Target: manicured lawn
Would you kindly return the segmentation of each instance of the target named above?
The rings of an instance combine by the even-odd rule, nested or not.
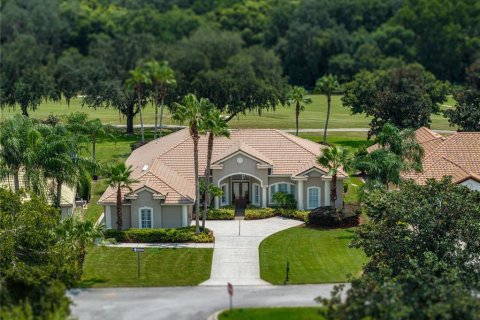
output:
[[[362,180],[360,178],[351,176],[347,179],[346,180],[347,185],[348,183],[348,188],[347,193],[344,194],[344,202],[348,204],[353,203],[358,203],[358,196],[359,188],[364,184]]]
[[[295,128],[294,107],[279,107],[274,111],[264,111],[260,117],[256,112],[241,115],[236,119],[230,120],[230,125],[234,128],[267,128],[290,129]],[[43,102],[36,111],[31,111],[31,115],[35,117],[44,118],[51,114],[60,115],[64,115],[76,111],[88,112],[91,116],[100,118],[104,123],[119,124],[126,124],[126,119],[122,116],[114,108],[106,109],[102,108],[96,109],[85,107],[81,107],[81,99],[73,99],[69,108],[65,103]],[[362,115],[358,115],[352,116],[349,109],[342,106],[341,100],[341,96],[332,96],[332,111],[329,128],[368,128],[369,119]],[[323,128],[325,124],[326,114],[326,97],[319,95],[311,95],[313,103],[307,106],[300,116],[300,128]],[[455,129],[448,126],[448,121],[441,115],[434,115],[432,118],[432,129]],[[144,123],[149,124],[154,124],[154,108],[149,106],[144,109]],[[21,109],[17,108],[16,110],[6,110],[0,111],[0,120],[13,113],[19,113]],[[165,124],[172,124],[171,116],[168,111],[165,114]],[[455,103],[451,96],[443,107],[455,105]],[[139,117],[135,117],[135,124],[139,124]]]
[[[355,276],[360,274],[362,265],[366,260],[364,253],[357,249],[349,248],[349,244],[353,237],[354,228],[346,229],[318,229],[301,226],[288,229],[275,234],[269,237],[262,242],[259,249],[260,259],[261,278],[273,284],[283,284],[286,273],[286,262],[290,262],[289,284],[325,283],[344,282],[348,281],[347,274]]]
[[[196,285],[208,279],[210,274],[213,249],[192,249],[188,248],[176,249],[146,249],[144,253],[140,253],[141,265],[141,274],[139,279],[137,276],[137,253],[132,252],[132,248],[94,247],[89,248],[84,267],[84,273],[80,287],[135,287],[158,286],[185,286]]]
[[[293,320],[317,320],[326,319],[321,314],[321,308],[313,307],[293,307],[289,308],[241,308],[229,310],[224,312],[219,315],[219,320]]]
[[[327,144],[337,145],[350,151],[352,156],[358,148],[363,145],[369,146],[373,144],[373,140],[367,140],[367,132],[327,132]],[[323,133],[317,132],[312,133],[300,133],[299,136],[306,139],[316,142],[320,144],[323,143]]]

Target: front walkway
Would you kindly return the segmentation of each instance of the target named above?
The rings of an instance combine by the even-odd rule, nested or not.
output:
[[[235,285],[269,285],[268,283],[260,279],[259,254],[259,246],[262,240],[271,235],[285,229],[303,224],[302,222],[295,220],[278,217],[268,219],[256,220],[207,221],[206,227],[214,231],[215,241],[211,273],[210,279],[200,284],[202,286],[224,286],[229,282]]]

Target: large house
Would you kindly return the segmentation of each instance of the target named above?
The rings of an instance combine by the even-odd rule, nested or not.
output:
[[[443,136],[425,127],[422,127],[415,131],[415,139],[424,148],[423,167],[423,172],[409,172],[402,175],[406,179],[413,179],[416,183],[423,184],[429,179],[434,179],[439,180],[445,176],[450,176],[453,183],[465,185],[474,190],[480,190],[480,132],[458,132],[447,136]],[[370,152],[378,148],[378,145],[374,145],[367,149]]]
[[[214,199],[215,208],[232,205],[241,209],[249,205],[256,207],[275,206],[273,195],[280,191],[294,195],[299,210],[306,210],[329,205],[330,199],[331,177],[326,169],[315,162],[322,151],[323,146],[278,130],[270,129],[245,129],[243,130],[232,130],[229,138],[223,137],[215,138],[211,170],[211,183],[223,190],[223,195]],[[193,142],[188,129],[184,129],[151,142],[133,151],[126,163],[134,168],[132,177],[139,181],[130,188],[122,190],[122,210],[123,228],[165,228],[186,226],[190,224],[195,197],[194,176]],[[116,190],[108,188],[98,202],[104,206],[106,228],[116,228]],[[205,174],[207,151],[207,138],[203,135],[199,142],[199,170],[201,177]],[[338,175],[336,205],[342,205],[343,179],[348,176],[341,170]]]

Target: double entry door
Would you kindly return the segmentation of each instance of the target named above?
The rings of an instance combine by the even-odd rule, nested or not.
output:
[[[247,182],[232,182],[232,187],[234,203],[236,208],[245,208],[248,202],[250,193],[249,190],[249,183]]]

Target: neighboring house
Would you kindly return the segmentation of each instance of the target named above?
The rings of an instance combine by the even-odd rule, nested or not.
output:
[[[68,186],[64,184],[62,187],[62,195],[60,207],[62,212],[62,216],[70,215],[74,212],[76,204],[75,201],[76,189]],[[0,179],[0,188],[8,189],[14,191],[15,189],[15,185],[14,181],[13,176],[8,176],[3,179]],[[24,171],[20,169],[19,176],[19,181],[20,189],[25,189]],[[53,201],[51,201],[51,197],[48,197],[49,204],[53,204]],[[47,183],[54,184],[56,183],[49,179]],[[52,188],[52,190],[56,190],[55,184]],[[28,200],[28,194],[26,198]],[[45,193],[48,194],[48,191]]]
[[[445,176],[451,176],[453,183],[465,185],[474,190],[480,190],[480,132],[458,132],[448,136],[443,136],[427,128],[423,127],[416,131],[416,140],[424,147],[423,172],[418,173],[414,172],[409,172],[402,175],[406,179],[412,179],[420,184],[424,184],[426,180],[432,178],[438,180]],[[378,148],[378,145],[374,145],[367,149],[370,152]]]
[[[243,130],[232,130],[230,138],[221,137],[215,138],[211,170],[212,175],[211,182],[223,190],[223,195],[214,200],[215,208],[232,205],[242,209],[249,205],[256,207],[275,206],[273,195],[277,192],[282,191],[293,195],[300,211],[330,205],[330,188],[331,178],[328,174],[328,170],[316,163],[316,159],[321,153],[323,146],[278,130],[268,129],[245,129]],[[126,163],[133,166],[132,177],[140,181],[132,186],[132,190],[122,190],[122,216],[124,228],[165,228],[186,226],[190,224],[195,195],[194,178],[193,142],[188,129],[184,129],[151,142],[133,151]],[[116,190],[108,188],[98,202],[105,207],[105,224],[107,228],[116,228]],[[207,152],[207,136],[202,136],[199,142],[199,174],[204,177]],[[343,179],[348,176],[341,170],[338,175],[336,204],[340,207],[343,202]]]

